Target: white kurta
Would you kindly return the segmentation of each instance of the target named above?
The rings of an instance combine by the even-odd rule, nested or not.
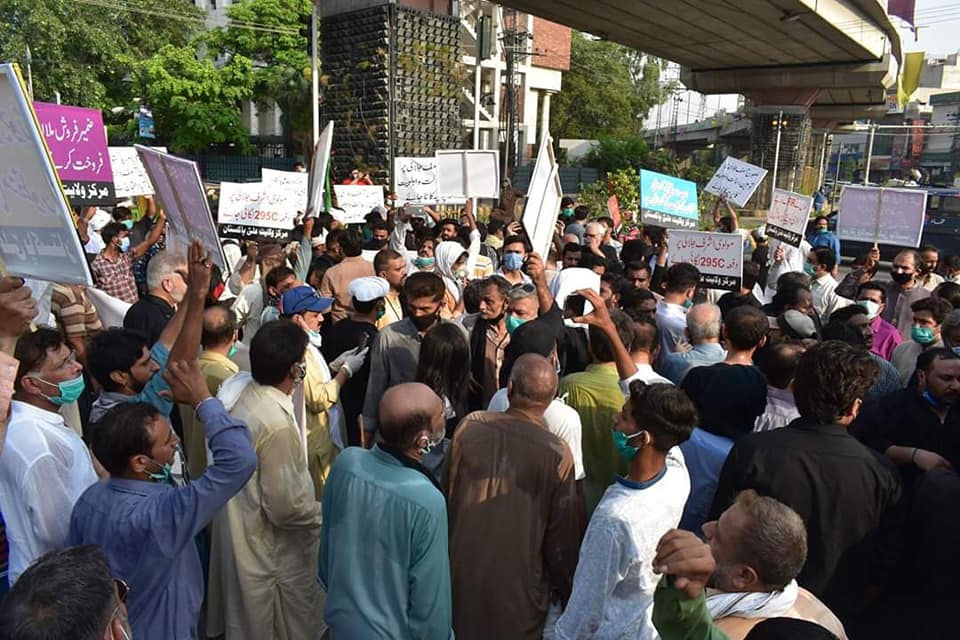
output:
[[[229,640],[282,640],[319,639],[323,632],[323,597],[316,580],[322,507],[316,499],[291,398],[275,388],[251,381],[229,409],[232,415],[248,425],[259,461],[256,471],[241,491],[225,506],[212,523],[211,557],[207,631],[210,636],[225,634]]]

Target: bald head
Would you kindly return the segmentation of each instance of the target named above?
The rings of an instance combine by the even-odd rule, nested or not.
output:
[[[693,306],[689,311],[686,318],[689,337],[693,345],[719,340],[721,328],[721,310],[716,304],[702,303]]]
[[[421,383],[404,383],[392,387],[385,392],[379,403],[379,427],[381,436],[387,445],[406,450],[415,447],[418,434],[423,431],[434,432],[443,422],[443,404],[441,399],[432,389]]]
[[[511,406],[547,407],[555,396],[558,383],[556,368],[550,361],[538,354],[524,354],[517,359],[511,372],[509,382]]]
[[[204,310],[202,325],[201,345],[205,349],[211,349],[219,347],[229,347],[235,340],[237,327],[234,313],[224,306],[214,305]]]

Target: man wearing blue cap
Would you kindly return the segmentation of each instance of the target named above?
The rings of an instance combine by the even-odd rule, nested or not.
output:
[[[301,411],[306,425],[308,465],[318,501],[321,495],[332,464],[338,450],[345,447],[344,421],[343,410],[339,402],[341,386],[363,367],[367,349],[352,349],[342,354],[328,365],[320,350],[321,340],[319,329],[323,321],[323,314],[329,312],[333,305],[334,299],[320,296],[311,286],[304,285],[296,287],[284,293],[280,300],[279,310],[282,317],[289,318],[307,334],[309,342],[305,357],[306,375],[302,385],[303,397],[302,404],[295,400],[295,406]]]

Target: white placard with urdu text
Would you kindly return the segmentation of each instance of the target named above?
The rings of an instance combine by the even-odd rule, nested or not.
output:
[[[367,215],[375,208],[384,206],[384,192],[382,186],[360,185],[334,185],[333,188],[337,198],[337,204],[344,213],[342,222],[346,224],[363,223]]]
[[[729,155],[724,161],[704,188],[704,191],[724,198],[738,207],[744,207],[754,192],[767,174],[767,170],[749,163],[743,162]]]
[[[922,189],[893,189],[853,185],[846,185],[841,193],[839,213],[837,219],[837,235],[841,239],[916,248],[920,246],[926,211],[927,192]]]
[[[286,190],[292,197],[298,212],[306,212],[308,205],[309,172],[283,171],[264,168],[261,171],[261,179],[265,191],[276,188]]]
[[[394,162],[394,183],[399,205],[406,203],[417,204],[436,204],[439,200],[437,162],[436,157],[395,157]]]
[[[135,148],[131,147],[108,147],[113,174],[116,197],[120,199],[144,195],[154,195],[154,188]],[[157,151],[167,152],[166,147],[154,147]]]
[[[255,238],[284,241],[288,239],[293,229],[302,199],[299,193],[277,186],[269,187],[263,183],[241,183],[221,182],[217,220],[221,236],[244,239]]]
[[[771,237],[782,241],[795,247],[799,247],[803,239],[813,201],[812,197],[780,189],[774,189],[771,205],[767,215],[766,234]]]
[[[741,287],[743,258],[743,238],[738,234],[689,231],[671,229],[669,233],[669,260],[671,264],[688,263],[700,269],[700,283],[708,288],[739,291]]]

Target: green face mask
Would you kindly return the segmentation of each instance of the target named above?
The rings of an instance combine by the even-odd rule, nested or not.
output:
[[[505,323],[508,334],[512,334],[521,326],[527,322],[527,320],[522,319],[512,314],[507,313],[505,317]]]
[[[162,464],[150,458],[151,462],[160,467],[159,472],[147,472],[148,477],[157,482],[158,482],[170,485],[174,485],[174,480],[172,470],[172,465],[169,463],[164,463]]]
[[[935,335],[933,329],[929,327],[921,327],[915,326],[911,328],[911,339],[916,342],[922,345],[929,345],[935,341]]]
[[[235,342],[230,348],[227,353],[227,357],[230,358],[234,357],[237,353],[238,352],[238,348]]]
[[[59,396],[43,396],[49,401],[55,405],[60,406],[74,402],[81,396],[85,388],[85,383],[82,374],[71,380],[62,382],[55,384],[37,377],[37,379],[49,385],[58,387],[59,391]]]
[[[640,448],[632,446],[628,443],[631,439],[642,434],[642,431],[629,435],[614,429],[612,432],[614,445],[620,457],[626,461],[632,461],[640,450]]]

